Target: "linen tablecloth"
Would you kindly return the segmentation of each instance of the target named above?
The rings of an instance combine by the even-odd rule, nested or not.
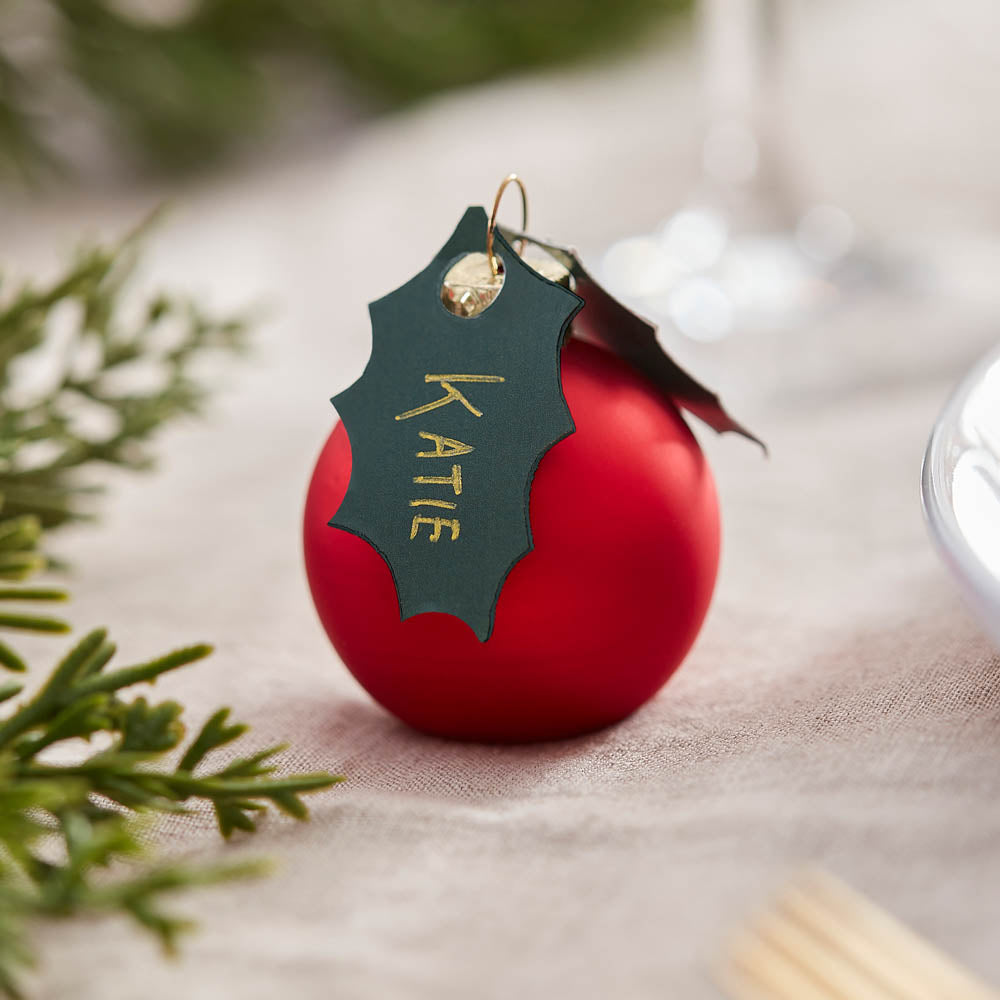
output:
[[[1000,227],[1000,144],[986,122],[1000,95],[1000,70],[985,41],[1000,25],[992,5],[970,1],[945,22],[931,3],[835,4],[795,8],[787,94],[788,139],[803,190],[849,207],[875,242],[907,259],[908,279],[785,332],[735,337],[711,348],[668,343],[771,446],[770,461],[748,444],[696,428],[719,481],[725,544],[718,590],[704,630],[683,668],[655,700],[619,726],[575,741],[513,748],[453,744],[415,734],[373,704],[337,660],[313,614],[301,566],[298,519],[312,462],[335,417],[327,399],[358,376],[371,343],[365,304],[422,267],[467,204],[488,201],[502,175],[515,168],[528,180],[535,229],[595,253],[618,235],[651,228],[693,190],[701,115],[692,55],[678,40],[655,42],[627,58],[456,95],[175,191],[176,211],[153,241],[144,281],[187,289],[222,309],[257,302],[266,309],[252,358],[213,369],[219,388],[208,418],[166,433],[156,475],[114,480],[101,524],[63,535],[57,548],[77,565],[71,616],[80,629],[107,623],[129,660],[202,638],[218,645],[214,658],[160,683],[157,694],[184,699],[197,722],[222,703],[253,724],[253,744],[291,739],[284,767],[343,772],[348,782],[310,800],[311,824],[269,818],[257,838],[223,847],[207,815],[167,818],[152,839],[169,856],[272,855],[280,864],[270,879],[202,891],[175,902],[202,923],[176,963],[161,963],[154,944],[124,921],[76,922],[45,929],[36,995],[44,1000],[194,1000],[299,998],[714,997],[707,973],[727,931],[802,863],[829,867],[985,976],[1000,983],[1000,661],[965,610],[926,536],[918,501],[919,462],[932,423],[954,380],[999,334],[990,238]],[[60,195],[5,205],[0,251],[16,272],[50,268],[81,231],[114,233],[128,226],[165,192],[147,189]],[[58,642],[44,639],[32,651],[56,659]]]

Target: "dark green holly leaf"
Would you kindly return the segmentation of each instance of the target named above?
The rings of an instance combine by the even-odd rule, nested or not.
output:
[[[442,280],[450,267],[470,253],[483,253],[487,223],[483,208],[469,208],[452,236],[428,267],[402,287],[370,305],[373,333],[372,356],[361,378],[333,400],[350,437],[353,464],[349,489],[329,524],[361,536],[381,554],[392,571],[403,619],[425,612],[447,612],[467,622],[481,641],[488,639],[501,586],[510,570],[532,547],[528,510],[530,486],[537,464],[548,449],[575,429],[561,387],[560,350],[568,323],[583,303],[575,294],[537,274],[498,234],[495,249],[503,266],[503,285],[491,306],[471,317],[454,315],[441,305]]]

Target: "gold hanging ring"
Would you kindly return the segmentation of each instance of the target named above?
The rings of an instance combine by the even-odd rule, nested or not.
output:
[[[496,194],[487,229],[486,248],[486,254],[492,275],[496,277],[499,272],[499,263],[493,252],[494,239],[497,215],[501,199],[505,190],[510,183],[516,183],[520,191],[522,202],[522,219],[521,232],[527,232],[528,206],[526,191],[524,183],[516,173],[511,173],[501,183]]]

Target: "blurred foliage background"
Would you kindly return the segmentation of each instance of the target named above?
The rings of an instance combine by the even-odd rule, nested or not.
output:
[[[74,170],[72,135],[83,131],[144,169],[175,170],[203,164],[243,145],[294,112],[296,90],[306,78],[312,90],[345,93],[371,111],[385,110],[438,91],[482,81],[514,71],[585,58],[634,40],[654,24],[688,10],[693,0],[436,0],[0,0],[0,172],[33,180],[51,170]]]

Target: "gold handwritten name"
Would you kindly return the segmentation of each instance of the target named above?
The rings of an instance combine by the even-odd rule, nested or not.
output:
[[[457,401],[476,417],[482,417],[483,412],[472,404],[469,400],[453,383],[504,383],[505,377],[495,375],[471,374],[425,374],[424,381],[428,384],[439,384],[445,392],[444,396],[395,416],[396,421],[406,420],[429,412]],[[451,459],[474,452],[474,446],[450,437],[422,430],[418,432],[418,437],[434,446],[432,450],[415,451],[416,459]],[[417,514],[412,517],[410,528],[410,540],[417,539],[421,526],[426,525],[431,529],[424,537],[434,544],[441,539],[443,528],[450,530],[450,541],[456,541],[460,535],[461,525],[459,517],[428,516]],[[416,485],[450,487],[452,495],[456,497],[463,495],[462,464],[452,463],[450,475],[416,475],[411,480]],[[425,497],[408,501],[411,508],[427,507],[455,511],[459,507],[455,501],[432,497]]]

